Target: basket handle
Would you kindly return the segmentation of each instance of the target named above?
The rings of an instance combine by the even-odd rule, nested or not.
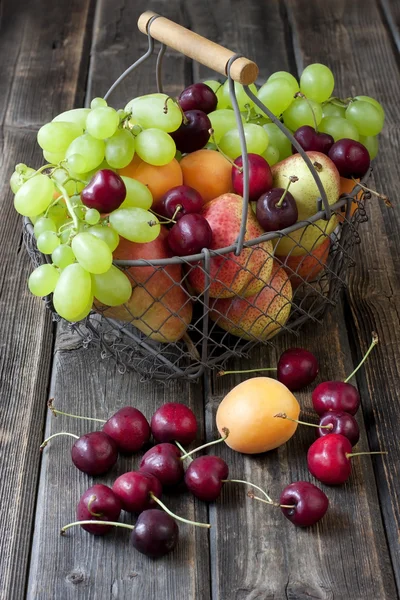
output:
[[[155,39],[223,75],[227,76],[227,65],[229,60],[235,53],[211,41],[152,11],[146,11],[138,18],[138,29],[145,34],[149,34]],[[242,57],[237,59],[231,64],[230,73],[232,79],[242,84],[247,85],[254,83],[258,75],[258,65],[247,58]]]

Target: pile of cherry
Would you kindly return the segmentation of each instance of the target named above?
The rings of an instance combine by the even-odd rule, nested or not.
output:
[[[144,453],[138,470],[126,472],[118,477],[111,488],[102,484],[95,484],[83,493],[77,506],[77,521],[64,526],[61,533],[76,525],[95,535],[105,535],[116,525],[132,530],[131,543],[139,552],[152,557],[160,557],[173,549],[178,541],[178,520],[209,529],[209,524],[190,521],[171,512],[160,499],[164,487],[176,486],[184,481],[187,489],[197,498],[206,502],[216,501],[226,481],[245,484],[252,488],[249,497],[280,508],[286,518],[295,525],[303,527],[312,525],[325,516],[329,503],[326,493],[311,483],[302,480],[288,485],[281,493],[279,502],[274,502],[265,491],[253,483],[229,478],[229,465],[218,456],[205,455],[192,459],[191,455],[213,444],[226,441],[230,431],[224,430],[224,437],[187,452],[182,448],[195,440],[197,431],[197,420],[191,409],[181,403],[167,403],[156,411],[149,422],[138,409],[128,406],[120,409],[107,420],[89,419],[103,423],[102,430],[88,433],[80,437],[66,432],[55,433],[44,441],[40,448],[45,448],[50,439],[60,435],[67,435],[77,438],[71,450],[72,461],[78,469],[92,476],[102,475],[109,471],[117,461],[118,453],[129,454],[140,450],[148,444],[152,435],[157,444]],[[359,440],[359,429],[354,416],[360,406],[360,397],[356,388],[347,382],[364,361],[378,340],[374,334],[371,346],[356,370],[344,381],[327,381],[319,384],[313,391],[312,398],[314,409],[320,417],[319,424],[310,424],[317,428],[317,439],[309,448],[307,457],[308,469],[316,479],[328,485],[340,484],[347,480],[351,472],[350,460],[354,455],[370,453],[352,453],[352,447]],[[293,392],[313,382],[318,373],[318,362],[314,355],[304,349],[292,348],[282,353],[277,368],[277,378]],[[118,522],[122,509],[138,517],[135,526]],[[81,418],[56,409],[50,399],[49,407],[53,414]],[[278,413],[275,418],[288,418],[286,414]],[[258,490],[264,497],[255,496],[254,489]],[[187,459],[190,463],[185,470],[183,461]]]

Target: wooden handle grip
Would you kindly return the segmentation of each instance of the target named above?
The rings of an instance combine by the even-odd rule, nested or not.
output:
[[[152,37],[157,40],[223,75],[227,76],[227,65],[229,60],[235,53],[193,32],[174,22],[151,11],[146,11],[138,18],[138,27],[141,32],[147,34],[149,22],[153,16],[158,16],[151,24],[150,28]],[[230,71],[232,79],[242,84],[248,85],[254,82],[258,75],[258,68],[255,62],[243,57],[234,61],[231,66]]]

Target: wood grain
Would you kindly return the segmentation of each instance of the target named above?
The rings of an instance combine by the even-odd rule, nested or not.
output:
[[[400,206],[397,201],[400,172],[397,156],[400,140],[397,99],[400,92],[398,55],[375,2],[365,1],[360,11],[354,3],[338,2],[323,8],[319,5],[311,10],[307,2],[290,2],[290,17],[299,49],[304,57],[304,64],[321,61],[329,65],[335,74],[338,93],[344,95],[361,93],[375,97],[383,104],[386,114],[386,125],[379,137],[380,145],[379,153],[374,165],[374,176],[371,182],[372,188],[382,191],[393,199],[393,208],[389,209],[381,202],[373,197],[368,202],[369,221],[362,229],[362,243],[357,252],[357,268],[350,273],[349,297],[353,319],[348,324],[355,354],[358,360],[369,344],[371,330],[377,331],[381,342],[357,378],[362,394],[364,415],[371,449],[382,448],[390,452],[387,460],[374,462],[378,490],[398,588],[400,588],[399,538],[400,522],[398,421],[392,417],[398,410],[398,367],[400,356],[399,338],[400,310]],[[313,20],[314,34],[311,41],[305,29],[309,19]],[[395,3],[390,3],[394,11],[398,10]],[[325,27],[328,21],[332,27]]]
[[[96,538],[77,528],[64,537],[59,536],[60,527],[75,518],[75,507],[80,496],[94,480],[81,473],[72,465],[69,454],[70,438],[59,439],[47,447],[43,457],[27,599],[31,600],[74,599],[119,600],[160,598],[197,598],[207,600],[210,596],[208,534],[206,530],[183,524],[180,528],[180,540],[175,552],[155,562],[137,552],[130,546],[129,531],[117,530],[104,538]],[[103,418],[124,405],[135,405],[150,419],[156,408],[167,401],[178,400],[187,404],[195,411],[200,424],[199,439],[203,438],[203,398],[201,385],[193,386],[186,382],[175,382],[168,385],[141,382],[140,377],[132,373],[120,374],[112,362],[101,361],[97,350],[85,350],[77,339],[63,329],[58,332],[51,393],[59,406],[70,412]],[[146,9],[145,2],[128,2],[98,2],[90,76],[90,88],[87,99],[102,94],[123,70],[143,53],[147,44],[145,36],[133,30],[139,14]],[[154,58],[139,73],[135,74],[116,91],[111,100],[115,106],[123,106],[130,98],[155,90]],[[207,523],[207,507],[186,494],[175,492],[165,496],[165,501],[177,514]],[[170,91],[182,89],[185,83],[186,60],[169,52],[165,59],[164,78]],[[90,425],[59,417],[56,421],[48,416],[46,433],[63,430],[81,433],[90,430]],[[100,479],[110,485],[119,474],[138,467],[138,456],[121,458],[108,476]],[[180,20],[178,3],[159,3],[153,8],[176,20]],[[127,521],[134,522],[131,515],[124,515]]]

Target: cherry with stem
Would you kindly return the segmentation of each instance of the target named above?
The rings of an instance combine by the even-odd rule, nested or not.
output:
[[[180,457],[181,460],[185,460],[184,459],[189,457],[193,454],[198,452],[199,451],[216,444],[223,442],[228,438],[229,434],[229,429],[227,428],[223,428],[222,430],[224,434],[224,436],[218,439],[204,444],[188,452]]]

